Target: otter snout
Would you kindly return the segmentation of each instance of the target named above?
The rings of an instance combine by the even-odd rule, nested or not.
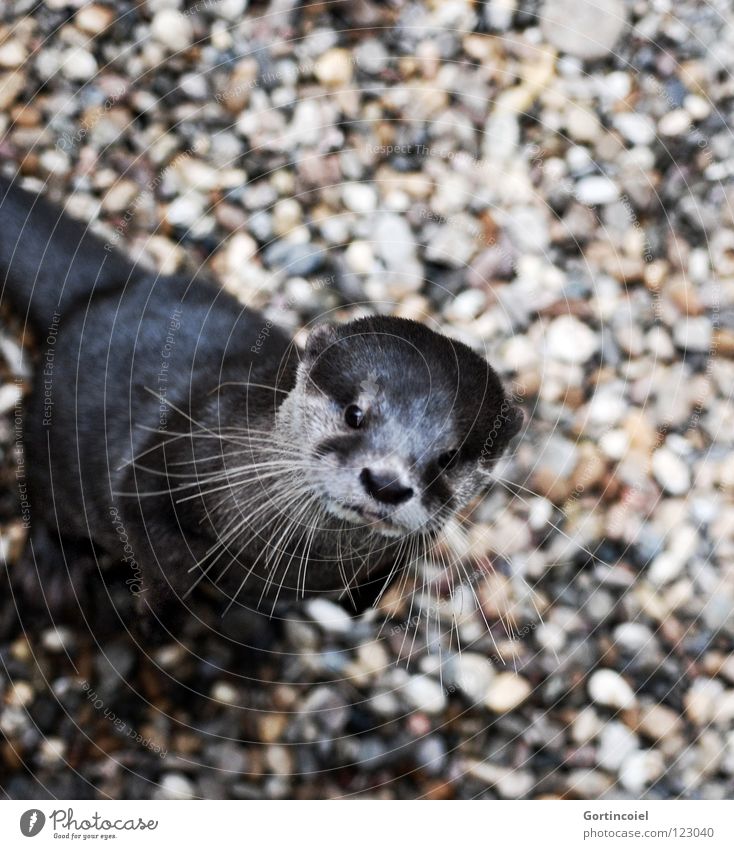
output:
[[[360,480],[367,493],[376,500],[385,504],[396,505],[403,503],[413,496],[413,489],[405,484],[392,472],[377,472],[365,467],[360,474]]]

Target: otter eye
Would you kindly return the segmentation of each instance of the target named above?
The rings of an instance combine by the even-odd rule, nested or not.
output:
[[[363,410],[357,404],[350,404],[345,408],[344,415],[344,419],[347,425],[353,429],[357,429],[361,427],[363,423],[365,415]]]
[[[446,470],[455,466],[459,457],[459,450],[447,450],[449,451],[442,452],[437,459],[437,463],[441,469]]]

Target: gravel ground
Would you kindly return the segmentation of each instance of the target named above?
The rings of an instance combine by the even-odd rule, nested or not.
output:
[[[276,644],[255,670],[245,669],[233,645],[190,628],[180,641],[141,656],[128,635],[89,622],[49,629],[20,620],[4,574],[0,591],[0,774],[6,797],[189,798],[731,798],[734,793],[734,191],[734,150],[729,122],[734,96],[734,30],[727,0],[594,0],[527,0],[320,3],[162,0],[85,4],[79,0],[19,0],[0,13],[0,152],[2,169],[46,190],[122,248],[165,272],[205,265],[235,294],[295,331],[318,316],[381,310],[426,320],[487,353],[525,408],[528,425],[488,498],[466,520],[460,589],[455,592],[439,562],[423,564],[412,593],[390,593],[358,620],[323,599],[285,621]],[[18,399],[29,380],[19,369],[20,326],[4,312],[0,372],[0,550],[12,571],[26,534],[16,458]]]

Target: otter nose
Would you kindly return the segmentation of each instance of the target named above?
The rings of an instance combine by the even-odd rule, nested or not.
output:
[[[360,475],[361,482],[368,494],[380,502],[396,505],[408,500],[413,494],[413,489],[404,485],[394,474],[378,472],[365,468]]]

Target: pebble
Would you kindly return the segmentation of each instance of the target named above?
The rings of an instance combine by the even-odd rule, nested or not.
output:
[[[195,789],[193,784],[186,776],[181,773],[175,772],[164,773],[159,786],[154,793],[154,798],[161,800],[188,800],[194,798],[195,794]]]
[[[610,669],[598,669],[590,677],[588,683],[588,692],[593,701],[604,706],[621,710],[628,709],[634,706],[636,702],[636,698],[632,689],[625,679],[615,671]]]
[[[619,40],[627,25],[627,11],[625,3],[621,0],[602,0],[593,4],[582,0],[545,0],[540,10],[540,24],[543,35],[553,46],[570,55],[586,60],[599,59],[611,52]]]
[[[677,454],[665,447],[661,447],[652,454],[652,471],[657,482],[668,492],[673,495],[682,495],[689,491],[691,483],[690,471],[688,466]]]
[[[442,713],[447,703],[446,695],[440,683],[427,675],[416,675],[409,678],[402,691],[404,697],[408,704],[414,709],[433,715]]]
[[[713,327],[709,318],[705,316],[694,317],[689,316],[678,321],[673,328],[673,338],[676,345],[685,350],[699,352],[707,352],[711,347],[713,335]]]
[[[637,622],[626,622],[617,626],[614,631],[614,638],[616,643],[627,651],[636,653],[650,648],[654,641],[654,637],[650,629],[644,624]]]
[[[22,390],[17,384],[6,383],[0,387],[0,416],[12,411],[20,401],[22,397]]]
[[[573,316],[560,316],[552,321],[548,327],[546,337],[546,344],[550,356],[563,362],[574,364],[582,364],[588,361],[599,349],[599,341],[596,334],[586,325]]]
[[[168,8],[164,8],[156,12],[153,18],[150,30],[152,37],[171,51],[176,52],[184,51],[191,46],[193,39],[193,29],[190,19],[176,9]]]
[[[287,198],[278,201],[273,208],[272,224],[274,233],[279,236],[283,236],[289,234],[293,230],[301,225],[302,221],[302,211],[298,202],[294,199]]]
[[[490,684],[483,703],[492,711],[496,713],[504,713],[512,711],[524,702],[531,694],[532,688],[529,682],[518,674],[507,672],[498,673]]]
[[[717,711],[718,703],[724,693],[724,685],[718,680],[701,677],[694,681],[683,697],[686,715],[691,722],[700,727],[705,727],[712,721]]]
[[[85,82],[94,77],[98,69],[97,61],[91,53],[79,47],[75,47],[70,49],[65,53],[61,70],[62,74],[68,79],[77,82]]]
[[[637,736],[623,724],[616,720],[609,720],[603,727],[599,735],[599,743],[597,751],[597,763],[602,768],[616,773],[628,756],[639,749],[639,742]]]
[[[83,6],[77,13],[75,17],[75,24],[82,31],[90,35],[95,36],[101,34],[111,25],[115,18],[114,10],[108,7],[93,3],[87,6]]]
[[[345,86],[352,80],[353,66],[352,54],[348,50],[341,48],[332,48],[324,53],[316,62],[314,70],[317,80],[322,84],[331,88],[340,88]]]
[[[17,68],[23,64],[28,56],[27,51],[20,41],[11,38],[0,45],[0,68],[9,69]]]
[[[649,116],[634,112],[622,112],[617,114],[613,118],[613,124],[626,140],[636,145],[649,145],[656,139],[656,128],[655,124]]]
[[[654,750],[632,752],[620,766],[619,775],[620,782],[625,789],[637,795],[641,794],[650,784],[658,779],[665,771],[665,761],[661,752]]]
[[[677,737],[683,730],[683,724],[682,719],[675,711],[663,704],[650,703],[641,708],[637,724],[637,729],[648,738],[658,741]]]
[[[488,761],[469,760],[466,764],[465,769],[468,774],[488,785],[496,787],[502,797],[506,799],[521,799],[528,795],[534,787],[535,780],[530,770],[514,769],[494,764]]]
[[[42,642],[45,648],[49,651],[55,653],[61,652],[70,648],[74,642],[74,638],[70,629],[63,627],[56,627],[44,631],[42,635]]]
[[[451,679],[473,705],[481,703],[487,698],[492,681],[495,676],[495,672],[487,658],[476,653],[468,652],[463,653],[452,660],[451,667]]]
[[[377,193],[374,187],[365,183],[346,183],[342,188],[342,195],[345,207],[355,213],[361,215],[368,215],[376,209],[378,200]]]
[[[611,204],[619,198],[619,189],[615,183],[607,177],[601,176],[589,176],[579,181],[576,187],[576,198],[581,203],[590,206]]]
[[[319,597],[308,600],[305,607],[307,613],[326,633],[345,634],[351,630],[351,619],[349,615],[343,608],[326,598]]]

